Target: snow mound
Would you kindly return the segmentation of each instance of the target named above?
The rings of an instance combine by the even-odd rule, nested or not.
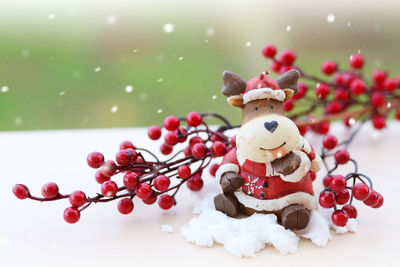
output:
[[[353,219],[349,220],[347,227],[338,227],[333,225],[330,219],[330,210],[321,209],[312,211],[309,224],[306,229],[296,232],[288,230],[278,224],[276,216],[272,214],[253,214],[252,216],[238,219],[229,217],[223,213],[215,210],[213,199],[220,189],[213,183],[208,183],[201,194],[194,194],[198,201],[195,201],[194,213],[199,215],[181,228],[181,233],[186,239],[186,241],[203,247],[212,247],[215,243],[223,244],[226,250],[231,254],[237,257],[255,257],[255,253],[261,250],[267,245],[271,245],[277,249],[283,255],[296,252],[300,237],[309,239],[318,246],[325,246],[328,241],[332,239],[330,232],[330,227],[338,233],[354,232],[357,231],[357,222]]]

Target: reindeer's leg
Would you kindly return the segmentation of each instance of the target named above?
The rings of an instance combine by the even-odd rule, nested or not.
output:
[[[236,217],[239,213],[241,205],[237,199],[233,194],[223,194],[223,193],[218,195],[214,198],[214,202],[216,210],[220,211],[231,217]]]
[[[286,207],[282,210],[281,219],[280,221],[282,225],[283,226],[287,229],[294,230],[301,230],[305,228],[308,224],[310,217],[310,213],[304,206],[296,204],[294,204]]]

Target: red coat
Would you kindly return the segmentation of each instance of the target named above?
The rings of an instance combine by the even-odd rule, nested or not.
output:
[[[315,178],[315,173],[308,171],[300,181],[296,182],[288,182],[283,180],[279,175],[273,176],[266,176],[266,171],[267,167],[266,164],[254,162],[246,159],[242,165],[239,164],[237,157],[237,150],[235,147],[225,155],[221,164],[222,167],[225,164],[234,164],[238,166],[239,170],[239,174],[243,179],[242,191],[246,194],[261,200],[266,200],[277,199],[294,193],[301,192],[306,193],[312,196],[314,195],[312,183]],[[307,153],[304,151],[312,162],[316,156],[314,151],[311,147],[311,152]]]

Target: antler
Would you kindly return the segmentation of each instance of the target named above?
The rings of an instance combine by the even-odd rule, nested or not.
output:
[[[221,90],[221,91],[224,95],[228,97],[238,95],[245,91],[247,83],[240,76],[233,72],[229,71],[224,71],[222,75],[223,77],[224,85]]]
[[[294,69],[293,69],[289,71],[288,71],[281,75],[276,79],[276,81],[281,89],[291,89],[295,92],[293,93],[296,94],[298,90],[297,86],[297,82],[300,77],[300,73],[298,70]]]

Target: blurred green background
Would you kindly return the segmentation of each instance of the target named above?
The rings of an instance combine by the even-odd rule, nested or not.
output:
[[[160,124],[165,116],[172,114],[183,115],[192,110],[203,112],[212,111],[222,113],[237,123],[240,119],[239,111],[230,107],[219,91],[222,84],[221,73],[225,68],[239,73],[243,78],[248,79],[269,68],[269,62],[260,55],[261,47],[267,43],[275,43],[281,52],[285,48],[295,49],[298,55],[298,64],[309,72],[320,75],[320,63],[326,59],[336,60],[345,68],[350,54],[360,51],[367,57],[366,73],[376,68],[389,69],[391,77],[399,73],[400,22],[398,1],[224,1],[120,1],[15,1],[5,0],[0,2],[0,131],[72,128],[128,127]]]

